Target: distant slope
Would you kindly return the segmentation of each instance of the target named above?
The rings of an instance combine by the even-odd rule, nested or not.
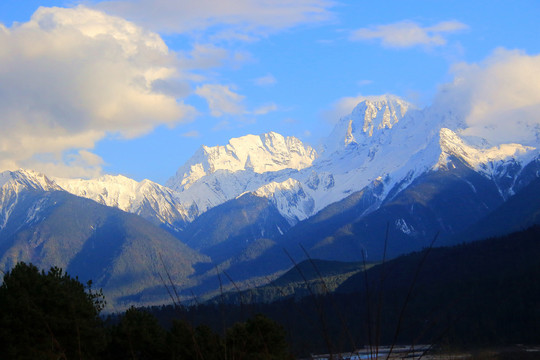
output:
[[[386,232],[388,226],[387,258],[410,252],[419,250],[428,245],[438,232],[442,237],[454,234],[473,224],[501,204],[503,200],[494,182],[477,173],[457,158],[451,158],[447,167],[432,171],[418,177],[402,190],[390,194],[375,211],[369,212],[370,207],[376,205],[382,186],[369,187],[327,207],[311,218],[299,223],[285,234],[281,242],[296,258],[304,256],[298,244],[302,244],[313,258],[344,261],[361,261],[364,253],[369,261],[380,261],[383,256]],[[397,184],[395,189],[400,189],[401,185]]]
[[[211,256],[216,263],[236,255],[248,248],[249,244],[258,239],[278,237],[290,228],[289,224],[266,198],[257,197],[251,194],[247,194],[226,202],[207,211],[187,226],[183,234],[189,246]]]
[[[190,308],[184,313],[197,324],[203,323],[212,327],[217,331],[223,328],[223,322],[232,323],[244,319],[251,314],[263,313],[283,325],[287,331],[290,344],[297,354],[323,353],[363,349],[375,349],[377,345],[404,344],[431,344],[447,349],[480,348],[488,346],[504,347],[516,344],[536,345],[540,342],[538,305],[540,301],[540,227],[535,227],[503,237],[405,255],[351,276],[331,296],[319,295],[297,299],[291,298],[270,303],[221,304],[209,303]],[[177,311],[170,307],[155,309],[158,317],[179,316]],[[292,271],[287,276],[295,277]]]
[[[451,238],[448,242],[458,243],[460,242],[477,240],[494,236],[502,235],[521,230],[540,223],[540,178],[535,178],[530,183],[488,215],[458,235]]]
[[[208,258],[191,249],[170,234],[138,216],[113,208],[101,205],[93,201],[75,196],[63,191],[35,192],[22,191],[18,197],[27,199],[15,205],[7,225],[0,234],[0,267],[6,271],[19,261],[32,262],[37,266],[45,269],[51,266],[58,266],[84,281],[92,279],[96,287],[102,287],[110,308],[124,307],[134,301],[138,303],[163,303],[169,300],[159,274],[164,275],[166,267],[177,287],[184,287],[190,284],[189,276],[194,272],[193,265],[199,262],[208,261]],[[28,220],[28,204],[33,202],[35,211]]]
[[[327,294],[332,292],[346,280],[363,269],[363,263],[359,262],[345,262],[318,260],[314,259],[312,260],[306,260],[294,266],[288,271],[270,283],[266,285],[250,289],[245,291],[228,293],[218,296],[211,300],[213,302],[222,302],[240,304],[263,303],[268,303],[289,298],[299,299],[306,296]],[[368,267],[372,267],[371,263]]]

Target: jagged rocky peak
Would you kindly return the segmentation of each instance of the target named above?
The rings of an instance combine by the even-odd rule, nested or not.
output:
[[[392,95],[377,96],[365,97],[353,110],[349,115],[343,117],[339,120],[331,134],[326,140],[323,146],[324,150],[327,154],[341,150],[351,144],[361,144],[365,142],[366,138],[370,138],[381,132],[381,130],[390,129],[403,118],[412,105],[399,97]]]
[[[16,171],[5,171],[0,174],[0,187],[10,186],[16,190],[23,189],[42,190],[42,191],[61,190],[61,188],[52,180],[43,174],[32,170],[20,169]]]
[[[370,97],[359,103],[352,111],[349,122],[357,126],[358,120],[363,120],[361,124],[361,131],[371,137],[374,131],[386,128],[392,128],[394,124],[398,122],[405,114],[409,108],[410,104],[395,96],[385,95],[386,96],[374,97]]]
[[[258,173],[274,172],[286,169],[300,170],[310,166],[317,156],[316,151],[309,146],[305,145],[298,139],[294,137],[285,137],[273,131],[262,135],[249,135],[231,139],[227,145],[211,147],[203,146],[177,171],[176,175],[167,181],[167,186],[177,191],[186,190],[198,180],[203,177],[221,170],[229,172],[248,170]]]

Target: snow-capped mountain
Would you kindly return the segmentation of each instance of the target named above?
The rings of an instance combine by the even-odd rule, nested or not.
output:
[[[249,135],[238,138],[231,139],[227,145],[212,147],[203,146],[182,166],[178,170],[175,176],[167,181],[167,186],[177,192],[177,199],[185,206],[195,209],[200,214],[211,208],[223,203],[240,195],[245,192],[253,191],[274,181],[284,181],[299,171],[312,165],[317,156],[316,150],[303,144],[300,140],[294,137],[285,137],[274,132],[270,132],[259,136]]]
[[[174,229],[181,229],[187,221],[192,221],[194,217],[193,212],[183,206],[177,199],[177,194],[170,189],[148,180],[138,182],[134,180],[120,175],[116,176],[106,175],[98,178],[89,180],[79,179],[70,179],[54,178],[55,182],[63,189],[75,195],[91,199],[103,205],[119,208],[124,211],[140,215],[156,224],[163,224]]]
[[[20,261],[31,263],[43,269],[58,266],[85,281],[90,279],[107,293],[107,302],[111,309],[121,309],[143,297],[146,302],[155,301],[159,304],[168,301],[168,294],[162,286],[159,272],[165,267],[178,288],[193,283],[188,277],[195,272],[193,265],[211,260],[188,247],[170,233],[138,216],[69,193],[44,175],[32,171],[20,170],[0,173],[0,199],[2,199],[0,217],[0,271],[7,271]]]
[[[382,254],[382,244],[375,237],[390,231],[389,257],[426,247],[433,234],[439,232],[452,236],[475,224],[518,195],[523,203],[540,175],[540,151],[536,144],[491,144],[484,138],[467,136],[465,120],[453,112],[442,113],[434,107],[421,110],[394,96],[368,97],[356,106],[352,113],[340,119],[329,137],[323,140],[320,153],[293,137],[285,137],[274,132],[231,139],[226,146],[201,147],[164,186],[145,180],[140,182],[121,176],[104,176],[91,180],[53,178],[28,170],[0,173],[0,265],[7,269],[18,259],[28,259],[44,265],[55,264],[86,274],[96,270],[96,280],[110,276],[109,265],[94,269],[91,265],[105,254],[128,246],[136,237],[138,248],[123,258],[135,257],[155,235],[153,253],[140,261],[142,267],[156,267],[156,254],[167,247],[170,262],[187,254],[203,264],[195,270],[187,260],[179,278],[205,292],[212,287],[215,269],[211,262],[241,281],[276,274],[290,266],[290,260],[282,257],[284,248],[295,257],[303,257],[298,242],[314,257],[336,260],[359,260],[357,255],[366,250],[373,260]],[[153,287],[149,281],[130,294],[140,296]],[[173,230],[174,238],[155,225]],[[514,227],[520,226],[521,217],[512,222]],[[522,218],[536,219],[525,211]],[[79,249],[85,258],[74,257]],[[115,245],[112,239],[125,239]],[[119,290],[111,284],[111,291]]]
[[[405,115],[413,106],[400,98],[393,96],[388,95],[377,97],[369,97],[362,101],[353,109],[352,113],[340,119],[329,136],[325,140],[323,144],[324,153],[328,156],[333,153],[342,151],[348,146],[353,144],[364,146],[375,141],[380,142],[380,137],[389,134],[390,129],[402,119]]]
[[[61,190],[58,185],[41,173],[29,170],[19,170],[17,171],[7,171],[0,173],[0,231],[5,228],[15,207],[21,202],[27,200],[28,196],[24,192],[28,193]],[[40,208],[40,199],[38,198],[33,201],[29,202],[27,211],[26,222],[30,221],[38,215]]]
[[[377,187],[377,194],[366,213],[376,210],[383,202],[411,184],[418,176],[448,165],[448,158],[457,157],[473,170],[496,182],[502,197],[506,199],[515,192],[513,183],[521,168],[538,156],[538,149],[518,144],[489,145],[484,139],[459,136],[464,127],[464,120],[452,114],[441,114],[431,107],[420,111],[396,96],[368,97],[356,106],[352,113],[340,119],[332,132],[323,142],[320,154],[294,137],[288,137],[272,132],[258,136],[252,135],[231,139],[227,145],[211,147],[203,146],[167,182],[167,187],[145,180],[140,182],[121,176],[105,176],[92,180],[72,179],[49,179],[49,186],[56,186],[78,196],[89,198],[102,204],[140,215],[157,224],[162,224],[179,231],[207,210],[247,193],[268,199],[291,226],[316,214],[324,208],[368,187]]]
[[[285,218],[303,220],[312,216],[327,206],[369,186],[381,183],[383,188],[379,194],[379,206],[391,193],[396,194],[414,181],[418,176],[447,165],[448,159],[453,156],[462,160],[471,168],[499,184],[501,195],[505,198],[514,193],[511,183],[519,170],[539,155],[537,148],[516,144],[504,144],[491,147],[484,139],[460,137],[459,133],[463,130],[463,120],[444,114],[438,114],[431,109],[417,110],[404,101],[392,96],[384,96],[377,98],[369,98],[358,104],[351,114],[341,119],[323,145],[324,152],[314,161],[311,167],[302,170],[272,186],[266,185],[253,193],[258,196],[265,196],[273,202]],[[368,211],[377,209],[376,203]]]
[[[249,171],[259,174],[281,171],[287,169],[299,170],[310,166],[317,155],[314,149],[305,145],[298,139],[294,137],[285,137],[273,131],[259,136],[251,135],[231,139],[227,145],[211,147],[203,146],[182,166],[178,170],[175,176],[170,178],[166,185],[172,189],[181,192],[188,189],[200,179],[221,170],[232,173],[240,171]]]
[[[365,213],[376,210],[389,195],[398,193],[423,173],[446,166],[448,158],[454,156],[460,158],[473,169],[494,180],[500,187],[500,193],[506,198],[513,193],[510,177],[539,154],[535,148],[518,144],[505,144],[494,147],[482,139],[459,136],[464,126],[463,119],[451,114],[441,114],[430,108],[419,110],[398,97],[387,95],[367,98],[356,106],[352,113],[340,119],[329,136],[323,141],[321,154],[294,137],[288,137],[272,132],[258,136],[252,135],[231,139],[227,145],[211,147],[203,146],[170,178],[165,187],[146,180],[139,182],[120,176],[106,176],[91,180],[54,179],[62,188],[76,195],[89,198],[103,204],[141,215],[156,223],[162,223],[179,230],[206,211],[249,192],[256,196],[268,199],[291,226],[314,215],[326,207],[368,186],[378,186],[377,199]]]

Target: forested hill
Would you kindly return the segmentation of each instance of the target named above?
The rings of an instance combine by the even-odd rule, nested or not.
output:
[[[329,346],[334,350],[349,350],[377,342],[381,344],[402,343],[432,343],[454,348],[523,343],[528,344],[540,343],[540,282],[540,227],[535,227],[503,237],[450,247],[434,248],[403,256],[352,276],[331,294],[294,300],[290,298],[269,304],[207,304],[191,308],[187,317],[208,324],[219,330],[224,322],[232,322],[258,312],[266,314],[286,327],[294,352],[300,354],[315,351],[326,352]],[[171,314],[178,316],[171,308],[154,309],[154,314],[165,321]]]

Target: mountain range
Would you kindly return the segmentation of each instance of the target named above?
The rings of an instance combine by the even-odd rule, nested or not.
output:
[[[140,182],[121,176],[106,175],[96,179],[67,179],[50,177],[30,170],[7,171],[0,174],[0,268],[7,271],[18,261],[30,261],[43,268],[56,265],[103,288],[112,308],[121,308],[134,304],[157,304],[177,295],[182,299],[214,293],[222,287],[246,287],[266,283],[291,268],[293,262],[306,257],[336,261],[375,261],[422,249],[433,241],[448,244],[504,234],[538,222],[538,208],[533,200],[538,198],[540,165],[538,144],[490,144],[485,138],[464,136],[465,120],[456,113],[442,113],[433,108],[418,109],[395,96],[368,97],[356,106],[351,114],[340,119],[330,134],[316,149],[293,137],[286,137],[274,132],[231,139],[226,146],[201,147],[163,186],[146,179]],[[234,284],[217,276],[224,273]]]

